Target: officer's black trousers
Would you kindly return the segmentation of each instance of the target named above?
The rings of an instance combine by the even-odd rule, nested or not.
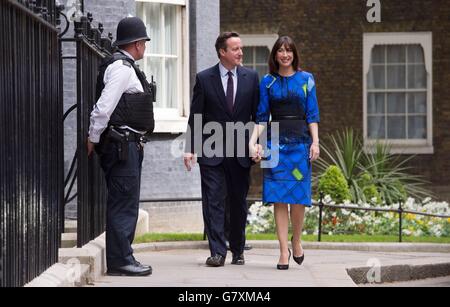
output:
[[[138,218],[140,190],[141,174],[143,155],[143,149],[138,143],[130,142],[129,145],[128,161],[119,161],[116,143],[110,143],[102,149],[101,160],[101,164],[104,171],[108,188],[106,235],[106,250],[107,264],[108,268],[116,268],[134,263],[133,251],[131,247],[135,234],[136,226]]]

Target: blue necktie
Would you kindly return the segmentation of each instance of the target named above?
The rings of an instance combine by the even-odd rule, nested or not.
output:
[[[227,107],[228,105],[229,110],[232,114],[233,110],[234,104],[234,89],[233,74],[230,70],[227,74],[228,74],[228,79],[226,95]]]

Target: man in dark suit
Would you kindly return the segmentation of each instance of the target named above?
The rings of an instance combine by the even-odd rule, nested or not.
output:
[[[259,80],[256,72],[241,66],[243,55],[241,40],[238,33],[226,32],[219,36],[216,43],[216,50],[221,63],[197,74],[190,114],[184,161],[186,167],[189,172],[197,156],[201,174],[203,213],[206,233],[208,237],[211,255],[205,263],[209,266],[217,267],[224,265],[227,252],[226,241],[224,231],[226,199],[230,200],[230,230],[229,241],[232,254],[232,264],[241,265],[245,264],[244,256],[245,232],[248,210],[246,199],[248,193],[252,161],[249,154],[248,144],[259,101]],[[229,129],[234,125],[246,129]]]

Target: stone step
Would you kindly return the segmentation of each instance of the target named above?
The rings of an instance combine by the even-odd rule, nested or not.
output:
[[[75,220],[66,220],[65,222],[64,233],[77,233],[77,221]]]
[[[77,233],[63,233],[62,235],[61,244],[61,248],[73,248],[77,246]]]

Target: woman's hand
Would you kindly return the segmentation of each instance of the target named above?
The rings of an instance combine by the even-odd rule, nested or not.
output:
[[[258,144],[249,144],[250,154],[251,157],[254,162],[258,163],[262,160],[263,150],[263,149],[262,145]]]
[[[313,162],[317,160],[319,158],[320,154],[320,147],[318,143],[313,143],[310,148],[310,158],[311,162]]]

